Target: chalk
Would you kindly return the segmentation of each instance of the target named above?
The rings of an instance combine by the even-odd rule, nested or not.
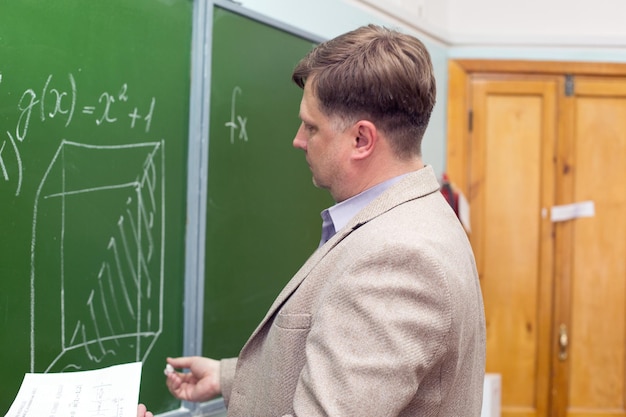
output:
[[[173,366],[169,364],[167,364],[164,370],[164,373],[166,376],[170,374],[175,372]]]

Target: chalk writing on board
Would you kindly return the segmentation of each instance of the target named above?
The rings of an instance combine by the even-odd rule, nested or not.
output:
[[[124,82],[116,92],[104,91],[100,93],[98,97],[88,97],[79,103],[79,89],[73,73],[68,73],[67,80],[49,75],[38,89],[28,88],[22,93],[17,103],[18,119],[13,131],[7,131],[5,140],[0,139],[0,177],[5,181],[16,180],[16,196],[20,195],[23,176],[23,159],[20,153],[20,146],[27,138],[30,126],[34,119],[38,119],[42,123],[52,119],[60,118],[65,121],[64,125],[67,129],[77,116],[77,108],[83,117],[91,117],[96,126],[115,123],[123,119],[131,130],[141,126],[147,134],[150,130],[156,103],[156,98],[152,97],[150,103],[146,108],[130,105],[129,86]],[[17,172],[10,172],[4,159],[9,157],[7,142],[10,143],[13,156],[17,166]],[[0,72],[0,83],[3,76]]]
[[[73,74],[69,72],[67,82],[64,86],[62,81],[56,84],[57,80],[52,74],[47,77],[40,90],[29,88],[24,91],[18,103],[19,118],[15,131],[15,138],[21,142],[26,138],[31,118],[36,109],[41,122],[58,117],[64,118],[66,128],[71,124],[75,116],[77,105],[80,109],[82,115],[94,116],[93,121],[97,126],[107,123],[115,123],[123,115],[128,118],[129,127],[134,128],[138,119],[143,119],[145,123],[145,131],[149,132],[155,104],[155,98],[153,97],[149,108],[145,110],[145,114],[140,113],[140,109],[135,107],[127,114],[122,114],[125,110],[117,104],[129,102],[128,85],[124,82],[117,92],[104,91],[96,98],[88,98],[84,105],[78,102],[78,87]]]
[[[246,129],[247,117],[243,117],[237,114],[236,109],[236,101],[237,95],[242,95],[242,91],[240,87],[236,86],[232,91],[231,100],[231,116],[230,121],[226,122],[224,125],[230,129],[230,143],[234,145],[235,139],[235,131],[239,129],[238,139],[247,142],[248,140],[247,130]]]
[[[165,235],[164,166],[164,141],[120,145],[98,146],[66,141],[62,141],[47,169],[37,190],[34,204],[31,246],[31,264],[30,337],[31,371],[58,372],[97,364],[112,356],[118,359],[141,361],[146,359],[162,331]],[[38,341],[37,332],[41,327],[49,330],[52,325],[58,327],[54,340]],[[97,211],[98,207],[107,205],[106,213]],[[56,252],[61,256],[49,256]]]
[[[16,196],[20,194],[21,187],[23,174],[22,162],[19,150],[15,141],[11,133],[7,131],[7,135],[12,146],[14,152],[18,170],[18,175],[16,191]],[[2,171],[3,177],[5,181],[9,181],[9,175],[2,156],[2,153],[6,144],[5,140],[0,147],[0,167]]]

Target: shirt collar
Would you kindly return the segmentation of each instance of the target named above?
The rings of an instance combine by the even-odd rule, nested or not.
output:
[[[385,181],[370,188],[323,211],[321,215],[323,220],[326,220],[329,215],[334,227],[334,231],[338,231],[344,227],[356,214],[390,187],[408,174],[404,174]],[[331,238],[328,235],[327,239]]]

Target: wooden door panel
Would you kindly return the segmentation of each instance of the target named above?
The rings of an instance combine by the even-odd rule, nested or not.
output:
[[[571,290],[569,334],[568,417],[626,416],[626,204],[626,79],[604,79],[580,78],[575,81],[575,102],[572,108],[575,113],[573,134],[574,166],[572,202],[591,200],[595,203],[595,217],[572,220]]]
[[[471,140],[471,160],[469,197],[472,215],[472,232],[470,236],[475,253],[484,297],[487,326],[487,371],[502,374],[502,417],[532,417],[545,415],[547,407],[550,334],[550,311],[544,309],[550,305],[552,264],[551,225],[541,214],[543,208],[553,205],[554,185],[550,176],[544,177],[544,170],[553,170],[556,137],[555,124],[557,85],[555,79],[482,79],[478,77],[472,81],[472,105],[474,113],[474,124]]]

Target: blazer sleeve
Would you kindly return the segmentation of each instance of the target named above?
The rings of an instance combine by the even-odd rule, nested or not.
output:
[[[227,359],[222,359],[220,362],[220,385],[225,404],[227,407],[230,399],[237,361],[237,358],[229,358]]]
[[[353,249],[361,253],[347,253],[343,255],[354,260],[338,275],[329,279],[329,283],[323,291],[312,321],[311,330],[306,343],[306,362],[298,382],[294,399],[295,415],[309,417],[327,415],[396,415],[411,402],[426,375],[439,372],[435,369],[446,349],[445,339],[451,327],[451,300],[445,271],[441,266],[437,254],[430,253],[427,247],[418,248],[395,243],[364,252],[363,246]]]

